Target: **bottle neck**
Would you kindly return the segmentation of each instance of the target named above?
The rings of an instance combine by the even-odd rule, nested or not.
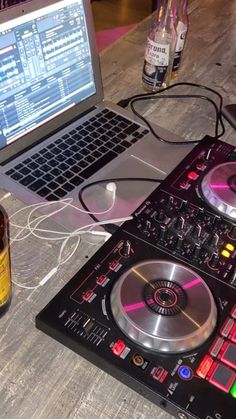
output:
[[[157,11],[156,20],[159,26],[164,27],[166,27],[170,21],[172,21],[174,25],[175,24],[177,17],[177,6],[178,0],[158,0],[157,5]]]
[[[187,10],[188,0],[181,0],[179,1],[178,14],[178,18],[183,21],[187,19]]]

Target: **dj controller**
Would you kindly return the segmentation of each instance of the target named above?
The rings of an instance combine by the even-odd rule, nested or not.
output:
[[[124,223],[116,232],[36,317],[36,327],[84,357],[174,416],[184,419],[194,418],[209,419],[235,419],[236,400],[236,148],[221,141],[206,138],[197,145],[152,193],[133,214],[133,219]]]

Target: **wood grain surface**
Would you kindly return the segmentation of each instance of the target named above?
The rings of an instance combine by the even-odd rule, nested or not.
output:
[[[168,414],[113,378],[35,328],[35,316],[96,250],[102,244],[90,245],[83,239],[79,250],[68,263],[62,266],[54,277],[44,286],[32,291],[13,286],[12,303],[8,312],[0,320],[0,418],[9,419],[127,419],[170,418]],[[235,102],[236,66],[235,40],[236,36],[236,2],[232,0],[192,0],[189,6],[190,25],[180,74],[176,82],[185,81],[199,83],[215,89],[222,94],[226,103]],[[116,102],[125,97],[142,92],[141,77],[147,30],[150,20],[146,19],[134,30],[105,51],[101,57],[101,66],[104,84],[105,98]],[[158,102],[139,105],[139,109],[151,120],[185,138],[196,139],[206,134],[214,135],[214,110],[207,102],[196,100],[163,100]],[[21,242],[14,242],[11,247],[13,280],[30,286],[35,285],[56,265],[60,244],[40,240],[36,238],[29,238]],[[11,196],[1,201],[10,215],[23,207],[23,203]],[[226,123],[226,131],[223,140],[236,144],[236,132]],[[18,223],[24,223],[26,213],[18,218]],[[11,238],[15,236],[16,230],[11,227]],[[185,92],[193,93],[193,89],[187,87]],[[6,192],[0,191],[0,200]],[[58,228],[50,223],[50,228]]]

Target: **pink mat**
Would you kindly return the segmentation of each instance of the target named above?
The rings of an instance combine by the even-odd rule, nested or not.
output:
[[[120,37],[132,29],[137,25],[135,24],[131,24],[126,26],[109,29],[96,32],[96,37],[97,47],[99,52],[114,42]]]

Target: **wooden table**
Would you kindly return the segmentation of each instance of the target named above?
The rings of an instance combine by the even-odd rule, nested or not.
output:
[[[170,418],[168,414],[94,366],[36,329],[34,322],[35,316],[83,264],[100,245],[90,245],[84,242],[73,258],[59,269],[57,273],[45,286],[32,291],[13,286],[13,295],[11,307],[6,315],[0,319],[1,334],[0,341],[1,378],[0,383],[0,418],[9,419],[123,419]],[[200,83],[216,89],[223,95],[226,103],[235,102],[236,68],[235,38],[236,34],[236,4],[234,0],[192,0],[189,6],[190,29],[188,34],[182,67],[177,81],[184,81]],[[104,85],[105,97],[116,102],[125,97],[141,92],[141,76],[146,36],[149,19],[146,19],[134,30],[104,52],[101,57],[101,62]],[[214,113],[210,105],[202,101],[162,101],[158,103],[146,104],[139,107],[149,118],[164,127],[186,138],[201,138],[205,133],[214,134]],[[13,280],[30,285],[36,285],[56,263],[60,244],[30,238],[11,246]],[[11,196],[1,201],[10,214],[23,207],[23,203]],[[226,133],[223,139],[231,143],[236,143],[236,132],[226,123]],[[18,223],[24,223],[24,216],[19,216]],[[11,236],[14,237],[16,230],[11,227]],[[4,196],[4,191],[0,191],[0,198]],[[194,89],[185,89],[192,93]]]

